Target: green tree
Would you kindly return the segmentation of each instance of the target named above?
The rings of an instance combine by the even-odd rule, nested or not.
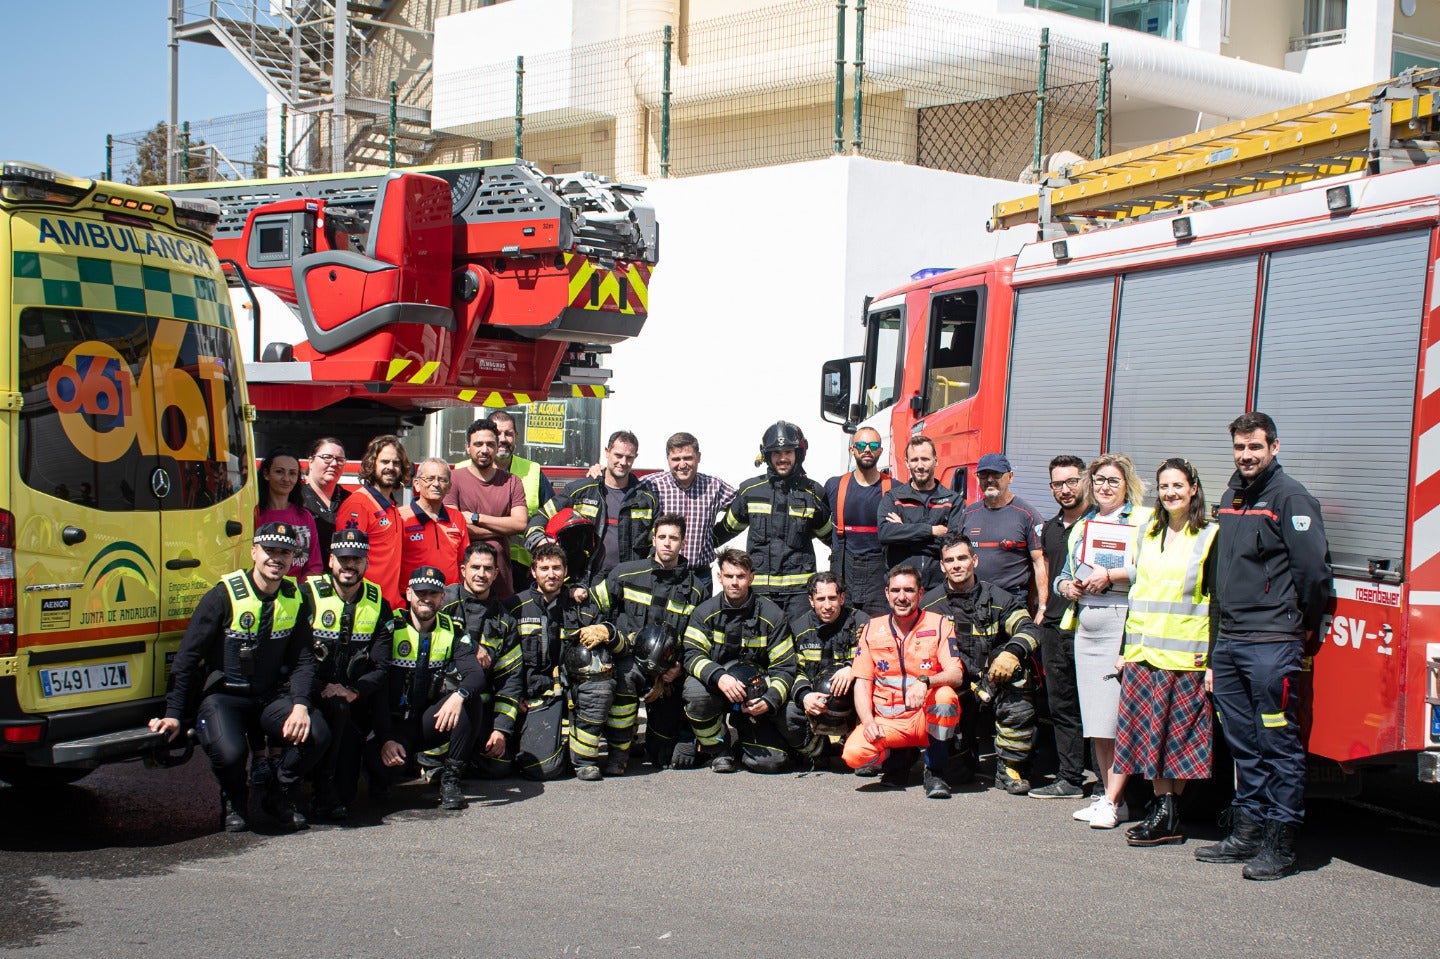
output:
[[[166,163],[168,124],[161,121],[143,135],[136,144],[135,156],[123,171],[124,182],[132,185],[149,186],[163,185],[169,182]],[[215,179],[215,166],[212,152],[206,149],[206,141],[191,134],[189,143],[190,167],[188,177],[182,172],[177,178],[192,182],[202,182]],[[177,150],[184,150],[183,134],[177,133]],[[184,171],[183,161],[177,165]]]

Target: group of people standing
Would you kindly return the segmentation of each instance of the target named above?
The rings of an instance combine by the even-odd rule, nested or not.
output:
[[[346,453],[333,438],[316,442],[306,463],[278,450],[263,462],[252,568],[228,575],[201,601],[175,661],[163,732],[192,726],[222,786],[227,829],[248,829],[247,742],[280,744],[261,807],[287,826],[305,825],[291,791],[302,779],[313,779],[312,818],[343,820],[367,770],[370,796],[385,792],[394,769],[436,768],[443,808],[465,808],[463,776],[601,779],[627,772],[644,703],[644,760],[661,767],[768,772],[825,762],[838,736],[845,765],[904,789],[920,757],[925,795],[942,799],[979,770],[983,723],[993,726],[996,786],[1038,798],[1084,798],[1087,737],[1093,744],[1099,791],[1074,817],[1102,829],[1127,821],[1126,777],[1151,779],[1156,800],[1127,836],[1135,846],[1181,841],[1177,799],[1187,781],[1209,777],[1213,711],[1220,710],[1240,781],[1227,839],[1196,854],[1207,861],[1245,861],[1250,878],[1274,878],[1293,869],[1294,829],[1302,817],[1303,761],[1296,709],[1301,652],[1313,652],[1329,572],[1318,504],[1274,462],[1279,443],[1269,417],[1251,412],[1231,423],[1237,470],[1216,523],[1208,514],[1196,469],[1179,457],[1160,464],[1153,508],[1128,456],[1055,457],[1049,485],[1060,510],[1047,521],[1009,490],[1014,471],[1002,453],[980,457],[974,504],[938,482],[935,443],[919,434],[906,444],[907,483],[879,472],[882,438],[862,428],[850,444],[855,468],[820,485],[805,474],[806,438],[784,420],[767,429],[759,446],[764,472],[734,487],[700,471],[699,440],[682,432],[666,441],[667,470],[640,479],[631,473],[640,440],[624,430],[610,436],[602,463],[557,496],[534,464],[514,455],[514,420],[501,413],[470,425],[465,463],[411,462],[397,436],[378,437],[366,447],[355,491],[338,484]],[[1042,688],[1054,723],[1059,769],[1055,782],[1032,789],[1029,778]],[[830,570],[817,572],[815,542],[830,544]],[[745,532],[746,550],[716,548]]]

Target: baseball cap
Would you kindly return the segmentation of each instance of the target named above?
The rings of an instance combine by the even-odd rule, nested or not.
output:
[[[977,473],[982,472],[1008,473],[1014,471],[1007,457],[1000,453],[986,453],[980,459],[977,466]]]

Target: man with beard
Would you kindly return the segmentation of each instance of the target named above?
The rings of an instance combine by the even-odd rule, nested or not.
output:
[[[543,505],[555,497],[553,486],[535,461],[515,455],[517,433],[514,416],[503,410],[496,410],[489,418],[496,426],[498,446],[495,461],[497,466],[513,475],[520,483],[524,493],[526,517],[534,515]],[[526,588],[530,582],[530,552],[526,544],[518,538],[512,538],[509,545],[513,583],[516,590]],[[578,578],[580,571],[572,571]]]
[[[351,494],[337,510],[336,525],[338,529],[356,529],[366,534],[370,545],[368,575],[380,588],[385,599],[394,609],[403,605],[402,560],[402,538],[399,507],[402,486],[409,478],[411,462],[398,435],[383,435],[371,440],[362,459],[360,474],[360,487]]]
[[[1007,457],[998,453],[986,453],[979,459],[976,476],[983,497],[964,509],[957,526],[974,545],[979,566],[978,574],[982,580],[1011,593],[1027,605],[1032,575],[1037,597],[1037,610],[1043,610],[1047,602],[1049,585],[1045,555],[1040,545],[1039,535],[1043,522],[1036,510],[1010,490],[1013,471]]]
[[[445,506],[460,510],[466,519],[470,543],[489,542],[503,558],[510,556],[510,537],[524,531],[527,515],[525,493],[520,480],[499,466],[497,460],[499,448],[498,427],[490,420],[483,419],[474,421],[467,430],[467,449],[471,462],[453,471],[450,487],[443,500]],[[507,561],[502,563],[494,588],[495,597],[503,599],[514,594],[512,564]]]
[[[846,606],[847,586],[832,572],[821,572],[812,576],[806,588],[811,610],[793,624],[799,672],[785,715],[786,736],[791,749],[812,760],[824,759],[830,735],[816,725],[826,723],[828,696],[843,697],[850,692],[852,683],[852,663],[856,652],[859,634],[871,620],[869,614]],[[815,687],[827,673],[830,677],[829,694],[821,693]],[[849,726],[842,726],[839,733],[848,734]]]
[[[753,591],[778,605],[791,623],[809,611],[805,585],[817,567],[812,540],[829,536],[832,526],[822,487],[806,476],[802,466],[809,446],[800,428],[781,420],[765,430],[759,449],[767,468],[766,473],[742,482],[728,510],[714,528],[714,540],[718,544],[748,528],[747,550],[755,565]]]
[[[516,624],[492,590],[504,560],[490,543],[471,544],[466,551],[460,571],[460,582],[447,588],[443,611],[459,624],[474,644],[477,663],[486,673],[487,679],[476,737],[481,755],[473,761],[482,777],[497,778],[509,772],[512,762],[507,755],[509,742],[514,735],[523,691],[522,656]]]
[[[885,549],[887,566],[907,565],[917,570],[922,590],[938,586],[943,580],[939,563],[940,541],[946,534],[951,520],[958,512],[959,500],[950,489],[937,481],[935,475],[937,464],[935,443],[929,437],[917,433],[907,443],[906,462],[911,478],[909,483],[897,483],[882,498],[878,512],[881,519],[878,538]]]
[[[847,602],[871,615],[883,615],[889,610],[884,597],[885,559],[878,537],[880,499],[892,488],[892,479],[877,469],[882,447],[880,433],[868,427],[856,430],[850,447],[856,469],[828,480],[825,486],[826,501],[832,515],[834,526],[831,543],[830,570],[844,583]]]

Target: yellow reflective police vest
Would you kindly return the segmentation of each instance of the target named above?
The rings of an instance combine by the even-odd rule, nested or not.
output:
[[[1137,543],[1135,583],[1130,587],[1124,658],[1126,662],[1144,662],[1156,668],[1175,671],[1202,671],[1207,665],[1209,636],[1210,598],[1202,581],[1202,568],[1218,531],[1218,524],[1211,522],[1197,532],[1162,530],[1168,546],[1162,550],[1162,536],[1141,535]]]
[[[341,640],[340,631],[345,603],[328,576],[313,577],[300,586],[309,594],[313,609],[312,634],[317,646],[322,645],[332,652]],[[381,619],[381,593],[377,585],[367,580],[362,580],[361,591],[357,599],[348,642],[362,645],[367,650]]]
[[[233,615],[225,631],[224,656],[224,670],[226,681],[233,683],[246,683],[253,670],[253,660],[250,653],[258,642],[263,603],[245,571],[238,570],[221,578],[229,597]],[[270,635],[271,640],[284,642],[294,630],[302,605],[301,595],[295,581],[285,576],[274,599]]]
[[[450,660],[454,644],[461,631],[450,616],[444,613],[439,613],[431,633],[426,667],[427,677],[417,677],[415,672],[420,658],[420,642],[412,627],[408,614],[402,611],[396,615],[396,626],[392,640],[392,667],[408,671],[402,674],[407,701],[414,702],[418,693],[423,700],[430,695],[429,676],[443,669]],[[424,683],[417,688],[417,680]]]
[[[525,494],[527,516],[532,516],[539,510],[540,504],[539,500],[541,469],[539,464],[518,456],[513,456],[508,470],[520,480]],[[531,555],[523,544],[524,533],[512,535],[509,547],[511,559],[527,567],[531,565]]]

